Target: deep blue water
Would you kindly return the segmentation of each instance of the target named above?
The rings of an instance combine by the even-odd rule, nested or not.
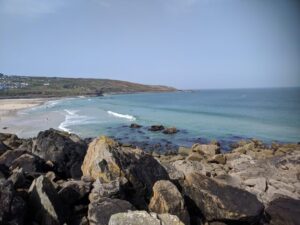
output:
[[[153,144],[160,145],[172,149],[174,145],[182,145],[189,146],[196,142],[207,142],[213,139],[221,141],[223,148],[227,149],[230,143],[247,138],[258,138],[269,144],[275,140],[281,142],[300,142],[300,88],[277,88],[275,89],[251,89],[229,90],[208,90],[185,92],[161,93],[148,93],[124,95],[114,95],[91,98],[80,98],[54,101],[30,111],[30,116],[46,113],[59,113],[63,119],[56,126],[62,129],[76,133],[83,137],[93,137],[101,135],[107,135],[112,136],[127,143],[152,143],[149,149],[153,148]],[[159,132],[154,133],[147,130],[151,124],[160,124],[177,127],[180,131],[174,135],[165,135]],[[132,129],[128,126],[134,122],[144,126],[140,129]]]

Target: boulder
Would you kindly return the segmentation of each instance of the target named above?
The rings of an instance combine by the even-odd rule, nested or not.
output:
[[[199,143],[192,145],[192,150],[193,152],[197,152],[207,157],[209,157],[213,156],[217,154],[220,154],[220,147],[216,144],[197,144]]]
[[[251,224],[257,222],[260,218],[263,212],[264,207],[262,203],[257,200],[256,196],[246,191],[230,186],[222,184],[217,182],[212,179],[200,174],[192,173],[188,175],[182,184],[184,191],[185,195],[193,201],[194,203],[200,210],[204,216],[208,221],[224,221],[228,220],[238,222],[242,222]]]
[[[162,125],[153,125],[147,130],[152,131],[160,131],[164,130],[164,126]]]
[[[181,194],[175,185],[169,181],[165,180],[159,180],[161,181],[157,181],[153,187],[153,196],[150,201],[149,208],[150,211],[160,214],[164,214],[166,213],[178,216],[179,219],[184,222],[184,224],[188,225],[190,223],[189,219],[189,215],[187,210],[185,204],[184,200]]]
[[[112,215],[109,221],[109,225],[126,225],[130,224],[131,225],[139,225],[143,224],[144,225],[183,225],[185,224],[181,222],[177,216],[166,214],[147,213],[146,211],[130,211],[126,213],[119,213]]]
[[[24,172],[30,173],[45,172],[47,168],[45,161],[39,157],[30,153],[25,153],[20,156],[13,161],[12,162],[10,166],[11,171],[12,170],[16,168],[22,168]]]
[[[165,128],[163,131],[164,134],[174,134],[178,132],[177,128],[175,127],[171,127],[169,128]]]
[[[224,164],[222,165],[226,164],[226,158],[224,154],[217,154],[213,156],[208,159],[208,162],[213,163]]]
[[[139,149],[121,146],[120,144],[106,137],[101,137],[96,139],[90,144],[82,166],[82,171],[85,176],[89,176],[95,179],[99,178],[100,182],[107,183],[123,177],[127,179],[135,191],[135,196],[138,197],[147,196],[148,199],[151,194],[153,185],[157,180],[168,179],[168,174],[162,165],[150,155]]]
[[[85,142],[81,140],[78,136],[64,132],[52,129],[50,129],[39,133],[36,140],[36,144],[33,148],[33,153],[39,156],[47,161],[49,160],[54,163],[57,169],[57,172],[60,176],[65,177],[79,178],[83,175],[80,168],[84,158],[86,152],[87,146]]]
[[[204,158],[205,157],[201,154],[197,152],[191,152],[187,158],[185,158],[189,161],[196,161],[201,162]]]
[[[13,183],[10,181],[0,181],[0,203],[1,201],[0,208],[0,224],[15,224],[20,225],[24,224],[24,220],[26,209],[26,204],[24,200],[19,196],[16,193],[13,187]]]
[[[178,153],[179,155],[188,156],[192,151],[192,149],[190,148],[180,146],[178,149]]]
[[[130,128],[141,128],[142,126],[138,124],[134,123],[133,122],[130,126]]]
[[[59,196],[62,201],[67,205],[72,205],[81,201],[89,199],[88,198],[88,196],[92,186],[91,182],[87,182],[80,180],[70,180],[63,183],[59,192],[58,193]]]
[[[128,202],[124,200],[117,199],[103,198],[102,198],[97,201],[91,202],[89,205],[88,212],[88,216],[89,224],[92,225],[107,225],[110,219],[111,215],[122,212],[126,212],[129,210],[134,210],[134,207]]]
[[[93,188],[89,196],[89,198],[90,202],[97,201],[102,198],[104,197],[109,198],[116,198],[123,199],[125,195],[124,190],[123,190],[127,183],[128,182],[126,178],[123,177],[107,183],[101,182],[98,178],[93,184]]]
[[[0,143],[0,156],[6,152],[8,150],[10,149],[5,145],[4,145],[2,141],[1,140]]]
[[[15,149],[19,147],[22,143],[22,140],[18,138],[15,134],[4,133],[0,133],[0,141],[5,145],[11,149]]]
[[[15,160],[22,155],[28,152],[24,150],[9,150],[5,152],[5,153],[0,156],[0,165],[3,165],[9,168],[12,164],[14,160]]]
[[[51,182],[45,176],[40,176],[32,182],[32,184],[29,190],[29,208],[32,219],[42,225],[59,225],[64,223],[66,214],[67,214],[61,201],[54,187]]]
[[[299,225],[300,223],[300,200],[298,200],[287,198],[279,198],[270,202],[269,206],[266,210],[267,215],[270,221],[269,225]]]

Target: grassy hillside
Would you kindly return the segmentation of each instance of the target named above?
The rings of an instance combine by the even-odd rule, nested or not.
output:
[[[123,81],[104,79],[94,79],[72,78],[44,77],[16,76],[10,76],[0,75],[0,98],[13,97],[53,97],[76,96],[85,95],[94,96],[101,95],[105,93],[124,93],[147,92],[160,92],[175,91],[176,89],[169,87],[164,86],[146,85],[134,83]]]

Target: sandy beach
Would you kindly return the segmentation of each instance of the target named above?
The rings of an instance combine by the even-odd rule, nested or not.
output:
[[[2,121],[8,118],[15,116],[15,115],[19,110],[31,108],[36,106],[41,105],[50,100],[48,99],[0,99],[0,121]]]

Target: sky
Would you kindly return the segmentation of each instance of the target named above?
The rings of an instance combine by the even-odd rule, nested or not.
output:
[[[124,80],[148,84],[162,84],[184,89],[239,88],[300,86],[300,1],[294,0],[0,0],[0,73],[20,75],[106,78]]]

